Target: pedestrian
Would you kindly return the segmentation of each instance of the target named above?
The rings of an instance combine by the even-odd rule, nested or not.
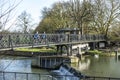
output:
[[[37,42],[39,41],[39,35],[37,31],[34,35],[34,39],[36,43]]]
[[[45,43],[46,43],[46,35],[45,31],[42,35],[42,42]]]

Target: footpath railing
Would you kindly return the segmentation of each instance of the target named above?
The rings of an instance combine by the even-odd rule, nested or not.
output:
[[[29,73],[15,72],[1,72],[0,75],[0,80],[57,80],[57,79],[53,77],[49,74],[45,74],[35,73]]]
[[[19,47],[30,46],[41,45],[52,44],[56,45],[54,44],[65,44],[63,43],[70,44],[78,43],[82,42],[80,43],[88,42],[103,41],[105,41],[105,36],[103,35],[85,35],[69,34],[45,34],[43,38],[43,34],[39,34],[38,37],[34,37],[34,34],[0,34],[0,49],[8,48]]]
[[[46,74],[36,73],[30,73],[16,72],[0,72],[0,80],[76,80],[76,76],[68,75],[59,75],[61,76],[55,75]],[[81,77],[77,80],[120,80],[120,78],[105,77],[98,77],[88,76],[85,76]]]
[[[120,80],[120,78],[107,77],[101,77],[91,76],[87,76],[82,79],[83,80]]]

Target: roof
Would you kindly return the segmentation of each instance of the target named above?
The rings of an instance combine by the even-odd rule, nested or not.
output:
[[[61,29],[56,30],[60,32],[69,31],[80,31],[79,28],[63,28]]]

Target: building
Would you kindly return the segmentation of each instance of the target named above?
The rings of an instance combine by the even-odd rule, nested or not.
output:
[[[63,28],[55,31],[57,32],[55,33],[67,34],[80,34],[80,32],[79,28]]]

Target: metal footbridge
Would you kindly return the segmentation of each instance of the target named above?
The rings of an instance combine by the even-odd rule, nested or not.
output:
[[[71,34],[45,34],[45,38],[43,40],[42,35],[44,34],[39,34],[39,37],[36,39],[34,39],[34,34],[14,34],[10,33],[12,34],[0,34],[0,50],[7,50],[20,47],[34,47],[47,46],[56,45],[71,44],[77,44],[81,43],[96,42],[105,41],[106,39],[104,35],[87,35]]]

